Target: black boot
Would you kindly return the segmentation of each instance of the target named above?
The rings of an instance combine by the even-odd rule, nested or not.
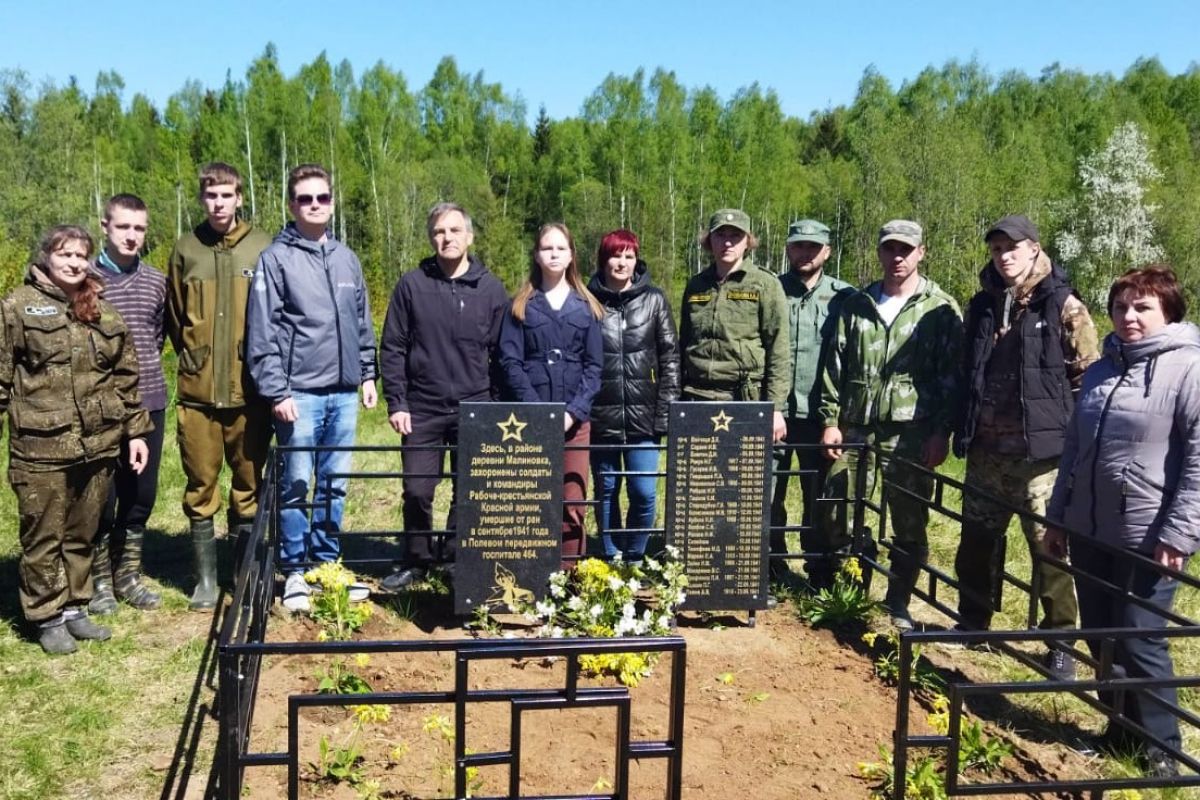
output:
[[[97,533],[94,545],[94,555],[91,575],[93,587],[93,595],[88,605],[88,609],[91,613],[102,616],[114,613],[118,606],[114,592],[109,530],[106,525]]]
[[[891,554],[891,570],[893,575],[889,577],[884,603],[894,627],[901,631],[912,630],[913,623],[909,610],[909,603],[920,573],[920,566],[926,561],[928,551],[915,549],[911,552],[901,552],[899,544],[894,544]]]
[[[130,526],[125,531],[124,543],[115,572],[114,583],[117,596],[135,608],[142,610],[157,609],[161,604],[161,597],[146,586],[141,579],[141,570],[142,552],[145,529],[141,526]]]
[[[213,519],[191,520],[191,532],[193,543],[197,584],[190,599],[190,610],[208,610],[215,607],[219,591],[217,583],[217,557]]]
[[[76,641],[66,627],[63,617],[59,615],[55,619],[39,624],[39,643],[46,654],[51,655],[63,655],[76,652],[78,648]]]

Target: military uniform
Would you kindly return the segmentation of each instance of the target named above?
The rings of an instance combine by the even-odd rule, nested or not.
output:
[[[960,400],[960,356],[963,339],[961,315],[956,301],[928,278],[923,277],[915,293],[909,297],[891,324],[885,324],[878,311],[883,286],[880,281],[848,297],[843,305],[834,340],[826,360],[819,416],[825,427],[840,427],[844,442],[874,444],[887,455],[920,462],[924,444],[934,435],[950,436]],[[888,509],[897,548],[892,550],[892,570],[899,578],[889,582],[889,593],[895,590],[902,601],[895,607],[907,609],[907,598],[928,552],[926,529],[929,508],[916,498],[932,496],[932,478],[889,458],[884,466],[884,478],[916,496],[895,490],[888,492]],[[826,547],[839,550],[849,545],[848,516],[853,507],[843,503],[830,503],[823,508],[820,535]],[[855,483],[860,454],[848,451],[832,465],[826,485],[827,497],[848,498]],[[872,491],[877,466],[873,454],[865,460],[867,495]]]
[[[257,510],[257,495],[273,430],[272,416],[267,402],[255,394],[244,359],[243,337],[247,300],[259,255],[272,241],[267,234],[241,221],[227,234],[218,234],[206,221],[178,241],[168,263],[167,331],[178,356],[177,407],[177,441],[187,481],[182,506],[191,526],[200,581],[192,600],[193,609],[211,608],[216,601],[216,559],[212,518],[220,507],[219,476],[223,460],[232,471],[229,510],[231,525],[247,525]]]
[[[787,428],[786,443],[792,445],[815,445],[821,441],[824,426],[817,413],[820,403],[822,356],[833,337],[842,302],[855,290],[848,284],[824,273],[810,290],[799,274],[790,271],[779,278],[787,300],[789,315],[789,339],[791,347],[790,376],[791,385],[785,413]],[[813,519],[813,511],[827,475],[830,462],[822,449],[814,447],[805,449],[780,449],[776,451],[775,464],[776,476],[771,513],[772,528],[787,526],[786,499],[790,476],[784,473],[791,470],[794,456],[799,469],[812,473],[798,476],[803,496],[802,526],[811,526]],[[811,583],[823,585],[829,583],[829,563],[812,561],[806,567]],[[820,550],[821,539],[812,531],[802,531],[800,535],[802,550]],[[771,536],[771,553],[786,553],[785,532],[773,529]]]
[[[683,296],[680,333],[683,373],[683,397],[696,400],[729,400],[770,401],[780,413],[786,409],[789,390],[789,349],[787,302],[778,279],[774,274],[749,263],[743,263],[742,267],[728,274],[724,281],[718,281],[715,266],[710,266],[689,280]]]
[[[1073,391],[1080,385],[1084,371],[1099,356],[1096,331],[1085,305],[1073,293],[1064,273],[1042,252],[1024,280],[1009,289],[989,262],[979,274],[983,288],[971,301],[967,322],[968,348],[963,369],[972,393],[955,445],[958,453],[967,457],[965,483],[983,493],[964,493],[962,534],[954,565],[961,584],[959,611],[966,628],[988,629],[1001,584],[1007,532],[1013,513],[987,499],[993,497],[1043,517],[1056,479],[1065,428],[1070,417]],[[1074,628],[1078,612],[1072,576],[1036,560],[1033,569],[1043,611],[1042,628]],[[1020,524],[1030,549],[1041,552],[1045,526],[1023,517]]]
[[[58,287],[39,281],[40,269],[33,267],[23,284],[0,303],[0,412],[8,411],[10,430],[9,480],[17,496],[22,553],[19,569],[19,595],[25,617],[32,622],[45,622],[58,617],[66,606],[84,604],[91,596],[92,543],[122,440],[144,436],[153,428],[137,392],[137,358],[132,339],[113,306],[100,299],[100,319],[93,323],[80,322],[69,316],[69,301]]]

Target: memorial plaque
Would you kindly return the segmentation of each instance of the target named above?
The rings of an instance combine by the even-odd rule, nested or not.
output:
[[[464,403],[460,405],[457,496],[457,551],[454,575],[455,613],[464,615],[473,613],[480,604],[531,601],[544,595],[550,574],[561,567],[561,544],[564,434],[563,425],[564,405],[552,403]]]
[[[689,581],[684,608],[692,610],[746,610],[767,608],[769,539],[770,467],[774,407],[768,402],[676,402],[671,405],[669,426],[666,525],[667,542],[677,547]]]

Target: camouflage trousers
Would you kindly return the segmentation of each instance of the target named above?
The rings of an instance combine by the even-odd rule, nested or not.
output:
[[[928,507],[917,498],[930,498],[933,490],[933,478],[891,458],[879,464],[873,450],[864,455],[855,450],[846,452],[831,466],[825,485],[825,498],[841,498],[854,497],[859,468],[866,470],[866,497],[873,492],[877,473],[882,472],[885,482],[891,485],[886,495],[886,505],[895,543],[905,555],[912,556],[906,562],[924,563],[928,550],[926,529],[929,515]],[[843,443],[875,444],[886,455],[917,462],[921,459],[923,447],[930,434],[929,426],[922,422],[892,422],[843,428]],[[850,526],[854,509],[853,503],[832,502],[821,504],[822,518],[817,534],[823,541],[822,548],[846,550],[851,542]],[[891,561],[895,564],[900,553],[893,549]],[[916,496],[910,496],[896,488],[902,488]]]
[[[187,480],[183,500],[183,511],[189,520],[204,520],[213,517],[220,507],[219,478],[223,461],[229,465],[232,474],[229,504],[229,514],[234,523],[252,519],[257,510],[257,495],[274,429],[270,409],[265,401],[258,400],[242,407],[223,409],[178,405],[177,410],[177,443]]]
[[[1005,567],[1006,535],[1014,513],[978,494],[964,492],[962,533],[955,561],[956,572],[961,584],[959,611],[965,625],[979,629],[989,628],[996,599],[1001,592],[1002,574]],[[986,495],[1002,500],[1025,511],[1044,516],[1057,476],[1058,458],[1030,462],[1021,457],[997,454],[974,446],[968,453],[965,483]],[[1043,613],[1040,628],[1075,628],[1078,610],[1072,577],[1062,570],[1033,561],[1034,585],[1040,584],[1039,598]],[[1021,518],[1021,527],[1031,552],[1041,552],[1045,527],[1031,519]]]
[[[46,471],[34,471],[10,464],[8,477],[17,498],[19,521],[19,537],[22,549],[19,565],[19,598],[25,618],[34,623],[54,619],[68,605],[86,603],[92,596],[91,570],[93,559],[92,544],[109,491],[116,458],[103,458]]]

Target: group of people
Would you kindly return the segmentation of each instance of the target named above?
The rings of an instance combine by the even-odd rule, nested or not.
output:
[[[379,378],[391,428],[403,438],[405,553],[382,586],[393,591],[420,579],[432,563],[453,560],[453,539],[431,535],[443,446],[457,444],[459,403],[494,399],[562,403],[566,445],[618,445],[565,451],[562,550],[565,566],[585,551],[583,498],[593,477],[604,555],[639,561],[656,517],[658,446],[674,399],[772,402],[777,475],[771,508],[771,552],[785,556],[789,479],[795,457],[804,476],[801,532],[808,582],[816,590],[833,585],[838,554],[850,546],[847,498],[863,467],[868,490],[878,468],[899,488],[887,495],[893,530],[886,606],[896,628],[912,628],[909,601],[928,550],[926,530],[932,473],[953,449],[968,465],[957,562],[962,629],[987,629],[999,592],[1011,506],[1060,522],[1062,531],[1022,520],[1031,549],[1065,558],[1069,530],[1179,569],[1200,544],[1195,511],[1200,499],[1198,336],[1173,273],[1161,265],[1132,270],[1112,285],[1107,310],[1115,327],[1101,351],[1089,312],[1024,215],[1004,216],[983,236],[990,255],[964,320],[956,300],[923,273],[924,231],[914,220],[890,220],[877,236],[880,279],[859,290],[825,273],[832,231],[816,219],[790,225],[782,277],[754,264],[752,220],[738,208],[714,212],[699,241],[712,262],[686,283],[677,331],[666,294],[653,285],[635,233],[619,229],[602,236],[591,281],[586,281],[569,228],[552,222],[536,232],[527,280],[510,300],[502,284],[474,254],[472,217],[457,203],[438,203],[425,221],[433,254],[401,277],[391,293],[378,352],[360,260],[330,229],[335,202],[331,175],[315,163],[293,169],[286,185],[291,222],[273,238],[239,218],[243,188],[236,168],[215,162],[200,171],[199,194],[206,220],[176,243],[164,274],[141,260],[149,213],[137,196],[117,194],[105,206],[99,252],[86,229],[64,224],[47,232],[22,284],[0,303],[0,407],[10,418],[10,480],[20,505],[20,603],[47,653],[71,653],[77,641],[111,635],[88,616],[111,613],[120,601],[148,610],[161,601],[141,577],[142,542],[155,497],[167,395],[160,353],[168,337],[178,357],[176,441],[187,480],[183,503],[195,552],[194,609],[212,609],[218,596],[215,526],[221,465],[232,471],[227,527],[238,535],[251,523],[272,435],[281,448],[279,534],[284,606],[299,612],[309,607],[303,565],[337,559],[341,521],[358,407],[373,408]],[[1151,612],[1035,559],[1044,628],[1154,625]],[[1089,575],[1122,584],[1159,608],[1170,608],[1175,583],[1140,560],[1082,547],[1076,537],[1070,558]],[[1122,642],[1116,658],[1130,676],[1170,674],[1170,661],[1161,638]],[[1126,713],[1149,727],[1169,724],[1125,692]],[[1066,648],[1053,648],[1046,663],[1063,678],[1075,672]],[[875,444],[862,459],[845,445]],[[790,572],[781,558],[771,567],[779,578]]]

